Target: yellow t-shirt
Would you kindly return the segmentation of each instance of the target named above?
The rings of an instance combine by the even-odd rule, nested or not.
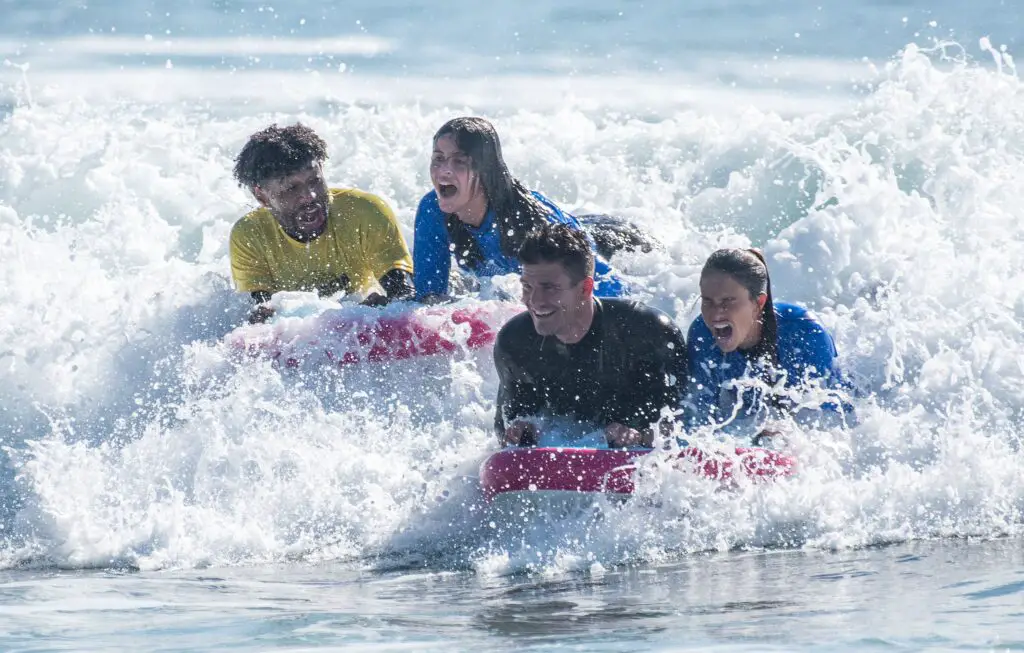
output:
[[[307,243],[296,241],[286,234],[268,209],[262,208],[253,211],[242,218],[233,226],[230,237],[231,272],[237,290],[243,292],[313,291],[331,287],[342,274],[349,278],[352,292],[365,292],[392,268],[412,273],[413,268],[410,253],[390,208],[382,199],[372,194],[352,189],[332,189],[326,229],[321,235]]]

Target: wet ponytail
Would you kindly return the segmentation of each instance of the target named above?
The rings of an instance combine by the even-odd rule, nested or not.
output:
[[[774,307],[770,277],[766,260],[760,250],[753,248],[746,250],[754,255],[763,267],[764,271],[764,291],[766,295],[766,301],[762,310],[762,331],[760,341],[755,349],[757,356],[767,359],[773,367],[778,367],[779,362],[778,351],[778,322]]]

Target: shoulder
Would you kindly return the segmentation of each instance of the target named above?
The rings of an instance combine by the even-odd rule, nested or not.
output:
[[[422,197],[418,204],[415,216],[415,222],[420,230],[436,227],[443,225],[445,221],[445,216],[440,207],[438,197],[435,190],[431,190]]]
[[[393,219],[393,211],[386,201],[375,194],[354,189],[331,188],[332,212],[339,211],[354,216],[376,218],[383,216],[389,219]]]
[[[629,332],[633,334],[666,334],[681,337],[681,332],[678,326],[667,313],[634,299],[618,298],[600,298],[601,306],[607,318],[628,328]]]
[[[661,310],[635,299],[625,298],[601,298],[600,302],[603,309],[607,314],[626,317],[641,323],[671,323],[669,316]]]
[[[557,204],[552,200],[536,190],[531,190],[530,193],[540,204],[543,207],[548,211],[552,219],[565,218],[568,214]]]
[[[502,326],[497,335],[495,343],[495,353],[507,354],[518,349],[522,349],[525,344],[537,338],[537,334],[528,311],[523,311],[510,319]]]
[[[818,318],[812,311],[799,306],[780,302],[776,304],[776,313],[778,321],[778,339],[781,354],[803,352],[801,355],[809,355],[836,356],[836,349],[832,337]]]
[[[435,190],[431,190],[421,198],[418,204],[417,215],[424,214],[434,214],[441,215],[438,197]]]
[[[800,305],[787,302],[781,302],[777,301],[774,305],[776,315],[779,320],[801,320],[805,319],[816,320],[814,313],[805,307]]]
[[[245,239],[249,239],[255,236],[263,235],[276,224],[276,220],[268,209],[261,207],[251,211],[236,221],[232,227],[230,234],[230,240],[235,241]]]
[[[539,350],[541,338],[534,327],[534,321],[530,317],[528,311],[524,311],[507,321],[499,331],[495,341],[495,359],[515,359],[519,357],[519,352],[534,350]]]
[[[811,310],[799,305],[786,302],[775,302],[775,311],[780,333],[810,333],[824,331],[824,327],[817,316]]]
[[[549,207],[558,208],[557,204],[540,192],[535,190],[529,190],[530,194],[538,201],[542,204]]]
[[[691,323],[689,326],[687,335],[689,340],[693,340],[695,338],[702,338],[710,335],[710,330],[705,321],[702,315],[698,315]]]

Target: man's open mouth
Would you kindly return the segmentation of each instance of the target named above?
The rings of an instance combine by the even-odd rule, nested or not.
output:
[[[297,219],[302,225],[312,225],[318,223],[324,215],[324,210],[322,205],[318,204],[313,204],[302,211],[298,214]]]

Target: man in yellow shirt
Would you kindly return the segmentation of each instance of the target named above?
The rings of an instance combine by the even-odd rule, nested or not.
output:
[[[414,295],[412,258],[391,209],[380,197],[359,190],[329,188],[323,176],[323,163],[327,157],[326,144],[311,128],[297,124],[283,128],[273,125],[252,135],[235,160],[234,176],[241,185],[249,189],[262,206],[235,222],[230,235],[230,255],[232,276],[237,290],[250,293],[255,303],[249,322],[263,322],[274,313],[265,303],[278,291],[309,290],[327,296],[339,291],[369,294],[364,304],[381,305],[392,299],[408,299]],[[378,283],[386,297],[373,290]]]

